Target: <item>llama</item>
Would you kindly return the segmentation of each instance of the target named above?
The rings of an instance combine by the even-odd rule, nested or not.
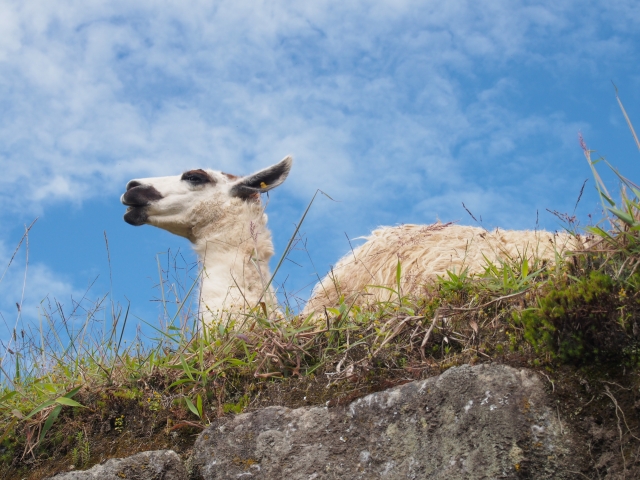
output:
[[[191,241],[203,267],[200,289],[199,311],[207,325],[213,323],[225,313],[248,312],[263,302],[272,307],[276,304],[273,291],[265,286],[270,278],[268,263],[274,252],[270,231],[266,228],[267,218],[259,195],[281,185],[288,176],[292,163],[292,157],[288,156],[278,163],[245,177],[240,177],[219,171],[199,169],[186,171],[182,175],[130,180],[126,186],[126,191],[121,197],[121,202],[128,207],[124,216],[126,222],[135,226],[152,225],[186,238]]]
[[[479,273],[484,271],[488,261],[494,263],[500,259],[535,258],[552,262],[570,248],[579,249],[580,240],[565,233],[555,234],[544,231],[516,231],[502,230],[488,231],[483,228],[439,223],[430,225],[404,225],[396,227],[383,227],[372,232],[365,243],[340,259],[331,272],[314,287],[310,300],[303,311],[304,315],[322,311],[324,306],[336,306],[342,294],[349,301],[356,300],[360,303],[371,303],[392,299],[390,290],[378,286],[395,289],[397,285],[396,275],[398,259],[402,267],[401,289],[403,294],[418,294],[426,283],[435,279],[437,275],[446,276],[447,270],[459,273],[466,268],[469,273]]]

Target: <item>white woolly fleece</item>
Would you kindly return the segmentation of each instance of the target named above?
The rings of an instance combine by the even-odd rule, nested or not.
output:
[[[499,259],[536,258],[555,262],[556,254],[562,255],[567,249],[578,247],[574,238],[564,233],[556,234],[544,231],[514,231],[497,229],[489,232],[484,228],[437,223],[430,225],[404,225],[396,227],[382,227],[372,232],[365,243],[343,257],[323,280],[315,286],[310,300],[302,313],[307,315],[315,311],[322,311],[324,306],[335,306],[342,294],[348,299],[353,299],[355,295],[362,295],[358,303],[370,303],[389,300],[393,294],[388,290],[374,286],[396,288],[397,263],[399,259],[402,267],[401,289],[403,294],[419,294],[426,283],[446,274],[447,270],[459,273],[468,268],[469,273],[483,272],[488,260],[495,263]]]

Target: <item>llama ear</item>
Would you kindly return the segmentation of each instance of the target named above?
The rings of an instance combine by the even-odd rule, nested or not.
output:
[[[293,160],[291,156],[287,156],[280,162],[272,166],[242,178],[232,186],[230,192],[231,196],[238,197],[245,199],[270,190],[280,185],[287,177],[291,168]]]

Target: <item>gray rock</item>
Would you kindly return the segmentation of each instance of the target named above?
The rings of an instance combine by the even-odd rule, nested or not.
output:
[[[329,408],[318,407],[293,409],[275,407],[219,420],[201,434],[194,447],[192,462],[194,477],[207,480],[249,478],[272,479],[337,479],[402,478],[413,479],[574,478],[580,460],[571,456],[571,437],[551,406],[540,378],[529,370],[520,370],[501,365],[481,365],[452,368],[439,376],[366,396],[345,407]]]
[[[235,479],[362,479],[377,478],[400,479],[574,479],[582,461],[575,446],[580,442],[561,421],[551,404],[540,378],[531,371],[500,365],[481,365],[452,368],[439,376],[366,396],[345,407],[328,408],[318,407],[293,409],[274,407],[218,420],[202,433],[194,446],[187,473],[176,453],[170,450],[141,453],[125,459],[110,460],[87,471],[63,473],[50,478],[55,480],[124,479],[138,480]]]
[[[140,453],[123,459],[112,459],[85,471],[77,471],[61,473],[44,480],[88,480],[92,479],[111,480],[186,480],[188,476],[179,456],[173,450],[160,450]]]

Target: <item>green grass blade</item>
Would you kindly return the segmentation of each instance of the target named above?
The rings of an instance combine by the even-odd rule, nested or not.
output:
[[[634,218],[629,214],[628,213],[623,211],[616,208],[609,207],[608,210],[625,223],[630,226],[635,226],[636,222]]]
[[[59,405],[53,409],[47,418],[43,427],[39,440],[41,442],[55,421],[58,417],[62,409],[62,405]]]
[[[80,407],[85,408],[83,405],[76,401],[65,397],[60,397],[55,400],[55,402],[60,404],[63,405],[75,407]]]
[[[522,279],[526,279],[528,277],[529,271],[528,259],[526,258],[524,258],[521,268],[521,277]]]
[[[195,380],[191,372],[191,368],[187,363],[184,357],[185,356],[180,355],[180,360],[183,370],[190,380],[195,382]]]
[[[55,404],[55,400],[51,400],[43,403],[38,406],[23,418],[26,419],[30,418],[44,409],[50,406]]]
[[[196,398],[196,407],[198,412],[198,416],[201,418],[203,418],[203,405],[202,398],[200,394],[198,394]]]
[[[160,283],[159,285],[161,293],[161,299],[164,313],[166,318],[169,318],[169,316],[166,305],[163,276],[162,275],[162,270],[158,254],[156,254],[156,258],[158,269],[159,279]],[[167,251],[167,256],[169,261],[169,251]]]
[[[617,101],[629,128],[636,143],[638,149],[640,150],[640,142],[631,121],[620,99],[618,94],[618,90],[615,84],[614,85],[615,93]]]
[[[199,418],[202,418],[198,410],[191,400],[187,397],[185,397],[185,402],[190,411]]]

